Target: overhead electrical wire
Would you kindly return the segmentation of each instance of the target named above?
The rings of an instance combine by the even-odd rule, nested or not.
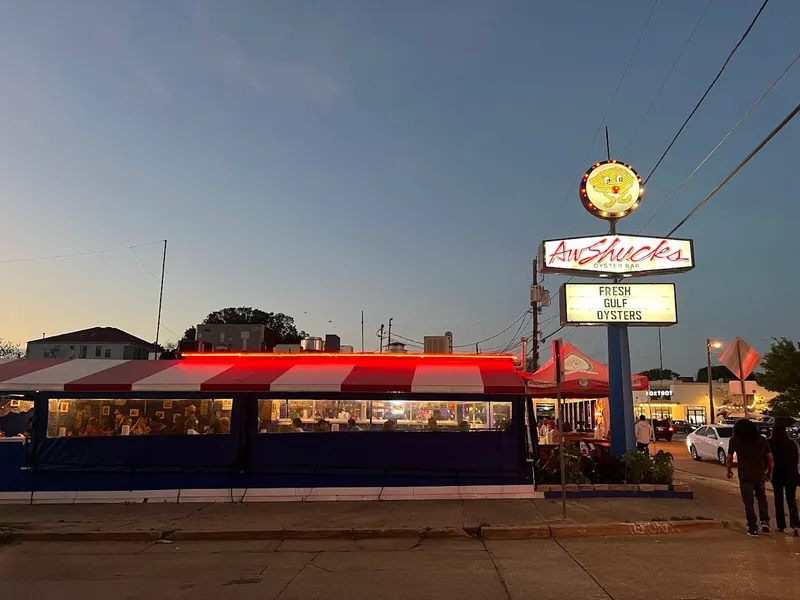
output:
[[[762,149],[800,112],[800,104],[798,104],[783,120],[780,124],[773,129],[758,146],[745,157],[731,172],[728,176],[724,179],[675,226],[667,233],[665,237],[671,236],[681,227],[725,185],[731,179]]]
[[[624,147],[620,154],[620,158],[624,157],[625,152],[636,136],[640,128],[646,119],[655,103],[659,97],[665,86],[693,38],[714,0],[708,0],[706,5],[694,27],[679,53],[663,80],[650,103],[635,128],[633,133]]]
[[[502,335],[511,329],[516,325],[530,313],[530,309],[526,309],[513,323],[501,331],[487,338],[473,342],[464,344],[454,345],[453,348],[462,348],[473,347],[494,339]],[[417,345],[424,346],[424,343],[401,335],[393,332],[392,337],[396,337]]]
[[[739,40],[730,52],[713,80],[676,133],[667,147],[658,160],[653,168],[645,179],[642,185],[646,185],[658,168],[674,145],[677,140],[682,133],[689,122],[695,114],[725,70],[736,52],[747,37],[767,5],[770,0],[764,0],[761,6],[749,25]]]
[[[4,264],[58,259],[75,257],[115,252],[163,243],[163,241],[159,241],[155,242],[152,242],[108,249],[67,254],[24,258],[4,260],[0,260],[0,264]]]
[[[598,127],[592,139],[586,154],[581,162],[581,170],[571,183],[568,191],[553,222],[553,226],[557,223],[562,213],[573,190],[575,183],[579,180],[596,141],[597,137],[600,133],[613,106],[620,89],[640,45],[646,30],[659,0],[655,0],[652,5],[632,52],[625,66],[611,99]]]
[[[797,62],[800,58],[800,54],[798,54],[777,78],[748,109],[737,122],[708,154],[697,166],[644,224],[636,233],[641,233],[652,221],[672,200],[695,174],[710,158],[722,145],[728,138],[747,118],[751,113],[766,97]]]

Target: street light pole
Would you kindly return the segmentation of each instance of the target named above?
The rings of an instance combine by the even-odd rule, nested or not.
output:
[[[713,392],[712,377],[711,348],[719,348],[723,345],[718,341],[713,341],[710,339],[706,339],[707,359],[707,371],[708,393],[710,408],[711,411],[710,416],[709,425],[713,425],[715,421],[714,414]]]

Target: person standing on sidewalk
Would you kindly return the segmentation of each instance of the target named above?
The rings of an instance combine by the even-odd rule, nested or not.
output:
[[[733,457],[735,453],[738,461],[738,471],[741,494],[745,509],[748,527],[747,536],[758,537],[759,533],[757,525],[754,503],[754,499],[758,499],[759,515],[763,533],[770,533],[769,520],[769,509],[765,489],[765,482],[772,477],[774,466],[773,456],[768,442],[759,432],[755,424],[748,419],[740,419],[734,424],[733,436],[730,440],[726,463],[728,478],[733,478]]]
[[[796,493],[799,475],[798,470],[798,444],[788,437],[784,423],[775,422],[769,443],[774,459],[774,468],[772,482],[775,504],[777,530],[783,532],[786,528],[786,517],[784,513],[784,493],[785,493],[789,514],[789,523],[795,537],[800,536],[800,519],[798,512]]]
[[[639,420],[635,427],[635,435],[637,447],[637,450],[644,453],[645,455],[649,456],[649,446],[650,442],[654,437],[653,427],[648,423],[644,415],[640,415]]]

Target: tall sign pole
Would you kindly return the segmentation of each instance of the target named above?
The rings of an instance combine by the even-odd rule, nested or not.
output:
[[[561,484],[562,514],[564,520],[567,519],[566,488],[566,472],[564,450],[564,441],[563,437],[564,433],[563,425],[562,396],[561,386],[562,378],[562,339],[553,340],[552,347],[553,357],[555,365],[556,395],[556,417],[559,435],[560,476]]]
[[[595,216],[609,221],[609,237],[615,237],[617,221],[632,212],[638,207],[644,191],[641,178],[631,166],[610,158],[610,148],[607,137],[608,160],[601,163],[595,163],[584,175],[580,187],[580,198],[585,208]],[[618,456],[635,448],[633,403],[628,326],[623,324],[608,324],[607,331],[609,374],[609,417],[612,454]],[[622,276],[615,276],[612,281],[618,285],[622,280]]]
[[[741,345],[737,339],[734,343],[736,344],[737,355],[742,396],[743,398],[743,410],[745,419],[749,419],[746,391],[745,377],[743,368],[741,352]]]

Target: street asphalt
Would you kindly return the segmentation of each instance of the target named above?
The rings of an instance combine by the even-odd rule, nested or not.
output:
[[[0,548],[0,598],[11,600],[87,599],[154,600],[170,598],[213,599],[442,599],[601,599],[628,600],[784,599],[795,595],[800,561],[800,540],[775,534],[753,540],[736,531],[722,530],[712,533],[669,536],[512,541],[382,539],[378,540],[273,540],[242,542],[136,543],[116,542],[70,543],[50,542],[13,544]]]

